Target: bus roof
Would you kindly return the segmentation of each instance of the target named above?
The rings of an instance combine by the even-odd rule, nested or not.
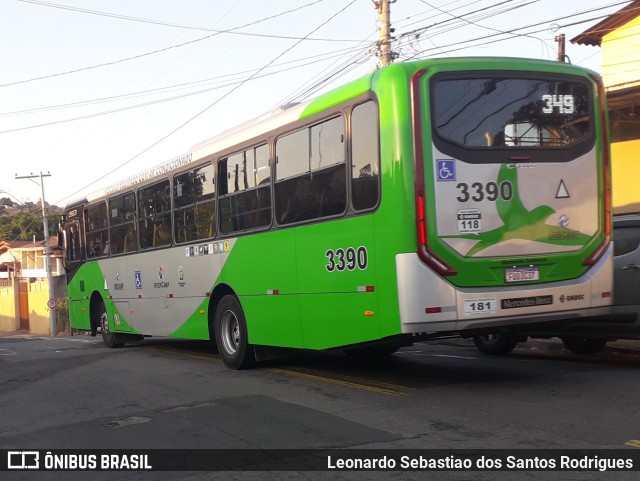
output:
[[[178,169],[187,164],[198,161],[238,144],[261,135],[299,119],[309,102],[282,106],[273,111],[248,121],[223,132],[191,147],[190,151],[182,155],[151,167],[145,170],[92,193],[86,197],[89,202],[129,188]]]

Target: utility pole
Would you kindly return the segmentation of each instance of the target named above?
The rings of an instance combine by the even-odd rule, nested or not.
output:
[[[391,34],[394,30],[391,28],[390,9],[390,4],[396,1],[394,0],[373,0],[374,8],[378,11],[379,17],[379,26],[380,38],[378,42],[378,55],[380,59],[379,66],[383,67],[392,63],[397,54],[391,50]]]
[[[567,57],[565,53],[565,34],[559,34],[554,37],[554,39],[558,44],[557,61],[560,62],[565,62]]]
[[[51,173],[43,174],[41,171],[38,175],[31,174],[26,176],[21,176],[15,175],[15,179],[31,179],[39,177],[41,189],[41,202],[44,234],[45,256],[45,262],[48,284],[49,299],[48,301],[50,326],[51,332],[51,337],[55,337],[57,334],[57,314],[55,307],[54,287],[51,263],[51,250],[49,240],[49,231],[45,205],[44,177],[50,177]]]

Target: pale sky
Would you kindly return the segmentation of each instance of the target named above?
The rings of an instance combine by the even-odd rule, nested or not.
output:
[[[377,58],[373,56],[378,17],[371,0],[51,0],[0,0],[0,192],[0,196],[35,202],[40,199],[39,181],[15,180],[16,176],[51,172],[45,180],[46,201],[59,206],[187,152],[195,144],[287,102],[305,100],[376,69]],[[443,56],[512,56],[554,60],[558,48],[553,36],[564,32],[567,40],[566,53],[574,64],[600,71],[600,48],[573,45],[568,40],[625,6],[630,1],[596,0],[397,0],[390,8],[399,61]]]

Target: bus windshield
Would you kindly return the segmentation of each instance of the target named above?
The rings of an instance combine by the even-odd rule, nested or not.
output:
[[[555,79],[511,78],[484,75],[479,77],[434,78],[433,95],[434,128],[437,134],[445,142],[468,148],[554,148],[569,147],[586,139],[590,133],[590,95],[588,85],[580,82]]]

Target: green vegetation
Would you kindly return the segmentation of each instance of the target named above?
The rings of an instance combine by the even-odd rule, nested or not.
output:
[[[0,199],[0,239],[8,242],[16,240],[30,240],[34,238],[40,240],[44,238],[44,230],[40,205],[29,202],[21,205],[6,197]],[[58,232],[58,222],[61,211],[60,207],[52,206],[47,206],[47,214],[50,236],[56,236]]]

